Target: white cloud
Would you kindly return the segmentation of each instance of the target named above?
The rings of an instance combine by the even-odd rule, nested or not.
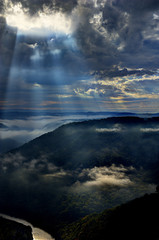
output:
[[[43,175],[45,176],[43,177],[52,178],[62,178],[66,176],[70,175],[70,173],[66,171],[65,171],[62,169],[59,170],[59,171],[52,173]]]
[[[141,128],[140,131],[143,132],[159,132],[159,128]]]
[[[40,84],[36,83],[32,85],[36,88],[41,88],[42,86]]]
[[[16,4],[12,4],[10,1],[10,8],[9,6],[6,10],[5,16],[6,15],[7,24],[13,27],[17,27],[20,32],[29,34],[30,35],[39,35],[41,36],[46,35],[46,36],[53,32],[55,33],[70,34],[72,31],[72,23],[71,18],[65,15],[61,12],[52,12],[48,10],[50,9],[43,9],[46,11],[42,12],[38,12],[37,16],[32,16],[32,17],[27,14],[24,8],[23,9],[21,3]]]
[[[98,132],[102,132],[100,133],[105,132],[120,132],[123,130],[120,128],[97,128],[96,131]]]
[[[84,88],[80,88],[74,89],[75,94],[82,98],[89,98],[98,97],[105,94],[105,89],[100,88],[102,89],[100,89],[96,87],[97,88],[88,88],[86,91]]]
[[[118,167],[114,165],[110,166],[112,167],[105,167],[107,166],[101,167],[95,167],[91,169],[84,169],[80,175],[78,176],[81,177],[89,177],[89,180],[86,181],[82,183],[78,181],[76,184],[76,186],[81,187],[88,187],[86,188],[94,187],[98,187],[106,185],[111,186],[120,186],[122,187],[127,186],[133,183],[126,174],[129,171],[131,171],[135,169],[132,167],[126,168],[123,166]]]

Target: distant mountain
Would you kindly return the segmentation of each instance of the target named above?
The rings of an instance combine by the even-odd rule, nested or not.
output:
[[[19,142],[15,140],[10,138],[5,138],[7,139],[1,139],[0,142],[0,153],[4,153],[21,145],[20,144]]]
[[[8,220],[1,217],[0,218],[0,239],[3,240],[9,240],[13,239],[18,240],[33,240],[32,234],[32,230],[31,227],[22,225],[22,224],[14,222],[15,221]]]
[[[0,124],[0,128],[8,128],[5,124],[1,123]]]
[[[135,116],[139,115],[134,113],[128,112],[92,112],[54,112],[56,111],[51,112],[50,110],[48,111],[44,111],[44,112],[40,110],[35,111],[26,110],[28,111],[19,110],[13,109],[15,110],[10,110],[6,111],[6,113],[4,116],[4,112],[0,110],[0,119],[25,119],[29,117],[36,116],[61,116],[59,117],[68,116],[81,116],[79,115],[88,116],[92,116],[92,117],[96,116],[100,116],[102,115],[107,117],[108,116]],[[147,115],[155,116],[158,114],[149,114]]]
[[[67,226],[61,230],[61,234],[60,239],[65,240],[86,240],[84,239],[91,240],[106,240],[104,239],[113,240],[117,239],[128,240],[126,239],[133,240],[155,240],[159,239],[158,223],[159,209],[159,196],[158,192],[153,194],[144,196],[112,209],[106,210],[99,214],[95,214],[87,216],[76,222]]]
[[[63,168],[67,169],[84,168],[88,168],[96,166],[109,166],[112,164],[122,164],[126,166],[143,167],[148,167],[159,160],[159,117],[150,118],[128,117],[115,117],[101,120],[83,121],[85,122],[72,123],[64,125],[51,132],[47,133],[12,151],[10,151],[10,154],[21,154],[25,158],[24,162],[29,162],[33,159],[37,159],[36,165],[38,169],[38,164],[42,165],[41,157],[45,156],[46,161]],[[47,170],[46,164],[43,163],[44,172]],[[11,163],[8,167],[12,168]]]

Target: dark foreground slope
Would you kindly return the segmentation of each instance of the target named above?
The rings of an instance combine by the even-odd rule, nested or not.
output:
[[[79,221],[72,224],[66,227],[61,232],[61,239],[66,240],[100,240],[114,240],[118,239],[127,240],[127,239],[132,240],[155,240],[159,239],[159,219],[158,221],[159,213],[159,194],[155,193],[150,195],[146,195],[143,197],[134,200],[115,208],[105,211],[100,214],[92,215],[85,217]]]
[[[29,240],[33,240],[32,234],[32,230],[31,227],[22,225],[22,224],[14,222],[15,221],[8,220],[1,217],[0,218],[0,240]]]

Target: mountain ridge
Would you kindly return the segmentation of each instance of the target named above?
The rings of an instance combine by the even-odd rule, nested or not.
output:
[[[157,142],[159,139],[158,131],[159,127],[159,117],[148,118],[130,117],[113,117],[115,118],[110,118],[98,120],[91,120],[66,124],[59,127],[53,131],[44,134],[15,149],[8,152],[10,154],[14,154],[18,153],[23,156],[27,157],[28,161],[39,158],[45,155],[47,160],[58,166],[62,166],[67,169],[81,166],[89,168],[91,163],[92,166],[99,165],[102,158],[103,160],[102,165],[106,164],[110,165],[111,163],[131,165],[139,163],[140,159],[138,159],[144,155],[147,162],[150,162],[150,153],[145,154],[143,150],[143,154],[139,153],[139,148],[145,148],[145,152],[151,147],[154,153],[154,146],[156,154],[153,161],[158,161],[157,155],[159,154],[157,148]],[[139,145],[139,140],[143,141],[144,144],[147,144],[147,148]],[[138,141],[138,146],[136,146],[135,139],[136,137]],[[149,129],[145,132],[140,130],[145,128]],[[132,150],[134,143],[137,149]],[[69,162],[64,160],[64,155],[66,159],[70,159]],[[152,141],[156,141],[153,147]],[[151,127],[154,132],[150,133]],[[129,144],[128,149],[125,146]],[[133,158],[129,155],[135,155]],[[76,159],[76,162],[73,160]]]
[[[24,226],[24,225],[11,220],[6,219],[2,217],[0,217],[0,239],[3,240],[9,240],[13,239],[18,240],[33,240],[32,231],[31,227],[27,226]]]

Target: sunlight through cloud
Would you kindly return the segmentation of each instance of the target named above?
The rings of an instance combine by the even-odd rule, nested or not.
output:
[[[66,34],[66,35],[71,33],[72,31],[72,23],[71,18],[65,15],[61,12],[46,12],[38,12],[38,15],[34,16],[31,16],[26,13],[25,10],[20,3],[14,5],[12,4],[10,5],[10,9],[9,7],[6,12],[6,16],[7,24],[13,27],[17,27],[20,33],[32,35],[37,35],[42,36],[46,35],[46,36],[53,33]]]

